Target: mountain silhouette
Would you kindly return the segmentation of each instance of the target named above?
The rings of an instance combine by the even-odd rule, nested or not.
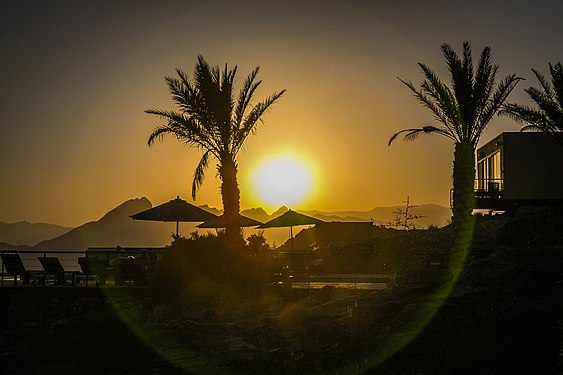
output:
[[[44,240],[55,238],[68,232],[73,228],[69,227],[65,227],[57,225],[44,223],[32,223],[24,221],[13,223],[6,223],[0,222],[0,240],[5,244],[0,244],[4,248],[6,244],[12,246],[16,245],[20,246],[25,245],[32,246]]]
[[[263,208],[259,207],[260,208],[256,208],[246,209],[242,211],[241,212],[242,215],[249,217],[255,220],[257,220],[263,223],[269,220],[270,220],[270,215],[266,213],[266,212]]]
[[[132,220],[129,216],[153,207],[151,203],[146,197],[129,200],[111,210],[97,221],[90,222],[73,229],[47,224],[31,224],[23,222],[12,224],[0,223],[0,229],[10,227],[27,228],[28,232],[18,232],[19,238],[15,235],[0,231],[0,247],[7,249],[13,248],[41,250],[83,250],[89,247],[114,247],[118,245],[124,247],[160,247],[170,244],[175,227],[172,223]],[[384,225],[394,220],[399,209],[404,210],[404,206],[394,206],[390,207],[380,207],[367,211],[335,211],[331,212],[315,211],[298,211],[307,215],[326,221],[373,221],[378,225]],[[411,213],[424,216],[410,222],[420,229],[430,226],[444,226],[448,224],[451,216],[451,209],[430,203],[410,208]],[[262,222],[266,222],[279,216],[288,211],[288,207],[283,206],[271,214],[267,214],[265,210],[261,207],[242,210],[241,214]],[[269,242],[284,243],[288,237],[285,229],[279,227],[279,230],[271,229],[263,232]],[[186,236],[190,231],[195,230],[195,223],[186,223],[182,226],[192,226],[187,229],[182,229],[180,234]],[[221,210],[204,205],[199,207],[218,215],[222,214]],[[37,231],[33,232],[28,228],[48,228],[46,232]],[[61,230],[62,234],[53,238],[52,230]],[[44,239],[32,247],[28,245],[40,239]],[[25,237],[25,233],[30,233],[29,238]],[[247,229],[249,235],[253,229]],[[43,238],[38,233],[45,233]]]
[[[28,245],[16,245],[4,242],[0,242],[0,249],[5,250],[12,250],[16,249],[21,250],[32,250],[32,247]]]
[[[270,215],[270,220],[274,219],[282,215],[289,210],[286,206],[281,206],[280,208]]]
[[[205,210],[218,216],[222,215],[223,211],[219,209],[212,207],[208,206],[210,205],[204,204],[206,205],[197,206]]]
[[[153,207],[151,203],[146,197],[126,201],[103,216],[100,220],[84,224],[54,239],[42,241],[33,248],[39,250],[83,250],[89,247],[114,247],[118,245],[124,247],[157,247],[169,244],[175,227],[169,223],[145,221],[134,221],[129,216]]]
[[[304,210],[297,211],[324,221],[336,221],[349,222],[372,221],[377,225],[387,225],[395,220],[399,211],[406,208],[403,206],[391,206],[389,207],[379,207],[366,211],[333,211],[327,212],[315,210],[308,211]],[[433,204],[423,204],[409,208],[409,213],[420,216],[420,218],[411,220],[410,223],[415,225],[416,228],[421,229],[427,228],[431,226],[441,227],[449,224],[451,220],[451,209],[442,206]],[[262,222],[266,222],[284,214],[289,209],[285,206],[282,206],[272,214],[267,214],[261,207],[242,210],[241,214]]]
[[[336,211],[332,212],[310,211],[299,211],[302,213],[326,221],[373,221],[377,225],[386,225],[394,221],[397,217],[398,210],[405,210],[405,206],[398,206],[378,207],[368,211]],[[422,217],[410,221],[416,228],[421,229],[427,228],[431,226],[441,227],[450,223],[452,214],[450,209],[439,205],[431,204],[423,204],[409,208],[409,214],[418,215]]]

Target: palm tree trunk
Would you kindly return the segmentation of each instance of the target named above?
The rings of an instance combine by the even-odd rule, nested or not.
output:
[[[474,218],[472,214],[474,207],[475,194],[474,193],[475,167],[475,150],[473,145],[469,140],[465,140],[455,144],[453,172],[453,198],[452,209],[453,213],[452,222],[452,250],[450,262],[450,268],[454,271],[458,271],[462,268],[468,253],[471,247],[473,236]]]
[[[239,215],[240,209],[240,192],[237,179],[237,167],[235,162],[231,157],[227,157],[221,160],[221,165],[219,169],[220,175],[222,181],[221,188],[222,197],[224,212],[226,237],[229,242],[233,244],[237,243],[241,240],[242,236],[240,229],[240,219]]]

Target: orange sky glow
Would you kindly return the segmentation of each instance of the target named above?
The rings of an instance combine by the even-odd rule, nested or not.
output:
[[[171,137],[148,148],[146,139],[159,120],[144,113],[147,108],[174,109],[163,78],[180,68],[191,75],[199,53],[212,65],[238,65],[238,85],[256,65],[263,83],[256,95],[260,99],[286,88],[287,92],[272,108],[238,157],[242,209],[263,206],[271,213],[275,207],[256,195],[253,179],[259,164],[278,154],[293,155],[312,171],[310,194],[292,209],[359,210],[402,204],[408,194],[414,204],[433,203],[449,206],[453,144],[439,137],[423,137],[413,143],[397,142],[388,148],[389,137],[400,129],[436,123],[429,112],[416,102],[398,77],[418,83],[423,79],[416,63],[425,62],[447,81],[440,45],[446,41],[460,52],[462,41],[470,41],[476,57],[484,46],[491,45],[494,62],[500,65],[498,80],[513,72],[527,79],[519,84],[509,100],[527,103],[524,89],[535,84],[531,67],[546,73],[548,64],[563,59],[561,4],[552,1],[506,2],[473,1],[459,6],[442,0],[433,3],[333,0],[318,2],[197,1],[73,2],[18,1],[3,4],[0,13],[0,171],[0,222],[25,220],[75,226],[94,220],[127,199],[147,196],[155,206],[179,195],[190,201],[192,176],[202,152],[184,146]],[[213,163],[195,203],[221,208],[219,184]],[[482,144],[503,131],[515,131],[521,128],[508,118],[496,118],[482,137]]]

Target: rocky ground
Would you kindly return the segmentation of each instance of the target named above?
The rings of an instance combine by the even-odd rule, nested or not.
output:
[[[4,372],[14,374],[101,374],[159,373],[164,374],[209,373],[226,374],[312,374],[323,373],[346,374],[372,373],[383,374],[562,374],[563,369],[563,227],[559,211],[523,211],[500,216],[480,218],[477,223],[473,257],[450,293],[447,274],[438,274],[416,283],[401,283],[383,292],[352,294],[344,290],[329,288],[301,295],[284,295],[283,303],[261,303],[259,309],[242,303],[237,311],[224,311],[219,315],[204,311],[180,316],[173,314],[165,307],[152,305],[145,300],[130,299],[117,301],[98,298],[63,300],[36,300],[3,312],[0,339],[0,361]]]

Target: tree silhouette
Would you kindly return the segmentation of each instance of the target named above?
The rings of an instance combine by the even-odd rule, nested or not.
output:
[[[399,135],[404,133],[404,140],[414,140],[421,134],[437,134],[452,140],[455,146],[453,168],[452,235],[453,233],[452,256],[458,257],[451,262],[453,267],[461,267],[461,262],[471,243],[473,230],[473,219],[471,214],[474,207],[475,150],[481,135],[494,115],[498,113],[510,93],[520,79],[513,74],[505,77],[499,84],[495,86],[495,77],[499,66],[491,64],[491,47],[485,47],[482,51],[476,70],[474,70],[470,45],[464,41],[462,57],[458,56],[448,44],[442,44],[441,49],[450,74],[451,88],[444,84],[430,68],[422,63],[418,64],[426,77],[418,89],[411,83],[400,79],[413,93],[420,103],[429,109],[441,126],[430,125],[402,130],[394,134],[389,141],[390,145]]]
[[[205,172],[212,157],[216,159],[218,174],[221,180],[221,190],[227,237],[233,239],[240,237],[240,192],[238,186],[236,156],[243,146],[247,137],[255,132],[258,122],[263,122],[262,116],[283,94],[285,90],[280,91],[255,104],[251,103],[258,88],[262,81],[256,79],[260,67],[255,68],[246,79],[235,101],[234,92],[234,84],[237,68],[229,70],[226,63],[223,71],[217,66],[210,66],[200,54],[193,73],[193,82],[181,69],[175,69],[179,78],[167,76],[165,79],[173,100],[177,107],[177,111],[147,109],[146,113],[154,115],[166,120],[166,124],[157,126],[147,139],[149,146],[168,133],[187,145],[202,150],[203,154],[193,174],[192,193],[193,200],[204,180]]]
[[[405,205],[405,209],[399,208],[393,212],[396,216],[394,221],[390,222],[390,226],[398,228],[402,228],[405,230],[416,229],[416,228],[412,221],[420,218],[424,218],[426,216],[419,214],[413,214],[409,209],[418,207],[418,206],[410,204],[410,196],[407,196],[406,202],[404,201]]]
[[[536,108],[530,106],[511,103],[505,105],[501,113],[510,116],[518,122],[524,124],[523,130],[533,130],[545,132],[555,135],[560,142],[563,142],[563,67],[560,61],[556,65],[549,64],[549,68],[551,76],[551,83],[540,73],[536,70],[532,69],[542,88],[531,87],[524,90],[536,104]]]

